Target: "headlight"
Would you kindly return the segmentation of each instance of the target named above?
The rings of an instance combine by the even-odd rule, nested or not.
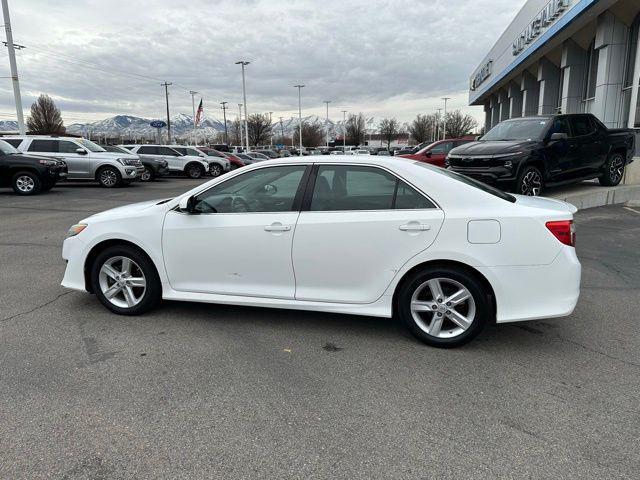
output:
[[[135,159],[122,158],[118,158],[117,161],[123,165],[134,166],[136,165],[138,161]]]
[[[70,227],[67,234],[67,237],[72,237],[77,235],[83,231],[88,225],[86,224],[77,224]]]
[[[39,163],[46,166],[54,166],[58,164],[59,163],[55,160],[46,160],[42,159],[38,161],[40,162]]]

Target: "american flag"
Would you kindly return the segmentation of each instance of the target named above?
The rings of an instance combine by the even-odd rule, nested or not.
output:
[[[202,114],[203,114],[203,102],[201,98],[196,114],[195,121],[196,125],[198,125],[200,123]]]

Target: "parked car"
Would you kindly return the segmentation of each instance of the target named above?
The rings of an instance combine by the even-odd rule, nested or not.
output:
[[[357,149],[359,150],[354,150],[353,153],[355,155],[371,155],[370,151],[367,149]]]
[[[558,200],[508,194],[459,174],[427,164],[373,156],[364,158],[319,156],[258,163],[210,181],[170,200],[138,203],[89,217],[72,226],[63,246],[63,257],[67,262],[62,286],[93,293],[106,308],[117,314],[136,315],[152,309],[163,299],[285,308],[388,317],[396,314],[412,334],[428,344],[443,347],[457,346],[474,338],[486,324],[568,316],[574,309],[579,295],[581,269],[574,246],[573,206]],[[205,255],[203,252],[225,252],[221,255]]]
[[[454,148],[474,140],[471,138],[454,138],[450,139],[440,140],[430,144],[411,154],[397,154],[396,156],[413,159],[418,161],[432,164],[441,167],[445,167],[445,160],[450,151]]]
[[[276,151],[269,149],[261,149],[259,150],[254,150],[258,153],[260,153],[266,156],[271,159],[276,159],[280,157],[278,153]]]
[[[569,114],[529,117],[507,120],[498,124],[479,140],[456,148],[451,151],[447,160],[450,169],[504,189],[525,195],[537,196],[547,187],[598,178],[601,185],[612,186],[619,184],[623,177],[625,166],[632,161],[635,149],[634,132],[629,129],[609,129],[591,114]]]
[[[225,144],[215,144],[210,147],[220,152],[224,152],[226,153],[230,152],[230,148],[229,145]]]
[[[34,195],[51,189],[58,181],[67,178],[67,165],[62,159],[25,155],[5,141],[0,140],[0,187],[11,187],[17,195]]]
[[[226,158],[226,156],[222,153],[206,147],[200,147],[173,145],[171,147],[183,155],[194,156],[198,156],[209,163],[208,171],[214,178],[230,170],[230,163]],[[215,155],[211,152],[216,152]]]
[[[147,156],[143,158],[137,155],[133,154],[130,150],[123,146],[115,145],[99,145],[109,152],[116,153],[120,153],[140,160],[144,168],[144,169],[140,174],[138,178],[140,181],[147,182],[168,174],[169,173],[168,164],[165,160],[157,160],[151,157]]]
[[[125,145],[123,146],[141,158],[148,157],[158,160],[163,160],[167,162],[169,171],[173,173],[179,173],[184,174],[191,178],[196,179],[203,177],[209,170],[209,163],[206,159],[196,156],[184,155],[170,147],[162,145],[142,145],[136,144],[134,145]]]
[[[238,153],[234,155],[239,158],[243,163],[245,165],[249,165],[255,163],[257,160],[246,153]]]
[[[250,157],[255,161],[260,161],[269,160],[270,158],[262,153],[251,151],[252,152],[247,152],[246,156],[247,155]]]
[[[104,187],[110,188],[131,183],[143,172],[144,168],[140,160],[114,153],[108,152],[98,145],[84,138],[59,136],[32,136],[7,136],[2,138],[21,152],[51,158],[62,159],[67,163],[69,180],[91,180],[96,181]]]

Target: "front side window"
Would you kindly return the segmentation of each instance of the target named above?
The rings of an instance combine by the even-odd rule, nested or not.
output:
[[[412,188],[393,175],[379,168],[362,166],[319,166],[310,206],[310,211],[345,211],[368,210],[387,210],[397,208],[432,208],[433,204]]]
[[[211,188],[196,197],[195,206],[195,211],[202,213],[251,213],[282,212],[293,211],[294,203],[306,165],[271,167],[252,171],[235,177]]]
[[[23,140],[21,139],[5,139],[3,140],[16,148],[21,144]]]
[[[158,147],[159,154],[163,155],[174,156],[181,156],[181,154],[177,151],[171,148],[167,147]]]
[[[149,146],[142,146],[138,149],[137,153],[142,154],[149,154],[154,155],[152,154],[157,154],[158,149],[157,147]]]
[[[74,143],[69,141],[58,141],[58,152],[61,153],[77,153],[76,150],[78,150],[80,147]]]
[[[433,154],[445,154],[449,152],[453,147],[453,146],[452,142],[447,142],[436,145],[429,151]]]
[[[98,152],[105,152],[106,150],[97,144],[89,140],[83,138],[79,138],[77,141],[85,148],[91,152],[97,153]]]
[[[551,127],[548,134],[549,136],[555,133],[565,133],[569,138],[571,135],[568,119],[565,117],[558,117],[555,118]]]
[[[584,136],[589,135],[594,132],[594,127],[589,116],[581,115],[579,116],[571,117],[571,123],[574,136]]]

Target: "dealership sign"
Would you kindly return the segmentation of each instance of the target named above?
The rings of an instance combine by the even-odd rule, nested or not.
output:
[[[156,128],[163,128],[167,126],[167,123],[161,120],[154,120],[150,122],[150,126]]]
[[[484,64],[480,70],[471,78],[470,85],[470,90],[474,91],[491,75],[492,71],[492,66],[493,62],[490,60],[485,64]]]
[[[513,43],[512,50],[513,55],[516,56],[520,53],[541,34],[559,17],[567,10],[570,0],[551,0],[541,11],[528,25],[527,27]]]

